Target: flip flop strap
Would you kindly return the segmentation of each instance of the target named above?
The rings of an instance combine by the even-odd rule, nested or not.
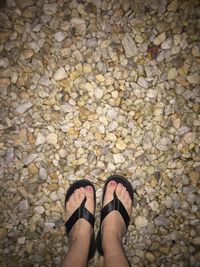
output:
[[[113,200],[106,205],[101,211],[101,223],[107,215],[111,212],[115,210],[119,212],[121,215],[123,219],[126,226],[126,231],[130,222],[130,217],[127,212],[123,204],[118,198],[115,192],[114,191],[114,196]]]
[[[86,197],[82,202],[79,208],[78,207],[67,221],[65,224],[66,229],[67,233],[68,234],[76,222],[77,221],[81,218],[83,218],[87,221],[94,227],[95,218],[93,214],[92,215],[86,207],[85,209],[85,207]]]

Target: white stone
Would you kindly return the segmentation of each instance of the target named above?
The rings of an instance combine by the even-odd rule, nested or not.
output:
[[[23,211],[28,210],[29,206],[29,204],[27,200],[23,200],[19,202],[19,211]]]
[[[109,108],[107,112],[107,115],[110,120],[112,120],[116,119],[118,115],[118,111],[113,108]]]
[[[101,99],[103,96],[104,92],[102,88],[98,87],[96,87],[94,93],[96,98]]]
[[[58,153],[61,158],[65,158],[67,155],[67,151],[65,149],[61,148],[58,152]]]
[[[17,112],[21,114],[25,113],[28,109],[29,109],[34,105],[30,102],[25,102],[27,103],[19,104],[21,105],[17,106],[16,111]]]
[[[58,138],[56,133],[49,133],[46,138],[47,143],[51,144],[55,146],[57,145],[57,140]]]
[[[114,160],[117,165],[117,163],[121,163],[125,162],[125,159],[123,155],[119,153],[117,154],[113,154]]]
[[[139,77],[137,82],[139,86],[140,85],[142,87],[147,89],[149,86],[148,81],[143,77]]]
[[[164,49],[170,49],[172,46],[172,40],[173,39],[169,38],[168,39],[164,41],[161,45],[161,48]]]
[[[139,216],[135,218],[135,225],[138,227],[146,227],[148,224],[148,220],[143,216]]]
[[[171,68],[168,72],[168,80],[172,80],[176,78],[178,74],[177,70],[175,69],[177,68]]]
[[[63,32],[59,31],[55,33],[54,36],[56,41],[58,42],[62,42],[65,38],[65,34]]]
[[[63,79],[67,78],[67,74],[64,68],[65,67],[62,67],[60,68],[56,71],[54,75],[54,79],[57,81],[63,80]]]
[[[45,210],[43,206],[38,206],[34,208],[35,213],[40,215],[40,214],[44,213]]]
[[[42,180],[46,180],[48,175],[47,172],[46,168],[45,168],[41,166],[39,170],[39,176]]]
[[[22,245],[25,244],[25,239],[26,241],[25,237],[21,237],[17,239],[18,244]]]
[[[120,150],[124,150],[127,146],[125,142],[122,140],[118,140],[116,143],[116,148]]]
[[[171,139],[167,137],[163,137],[163,139],[162,137],[156,145],[157,148],[162,151],[165,151],[169,149],[172,143]]]
[[[124,48],[126,57],[129,58],[130,58],[137,55],[138,53],[137,44],[136,46],[135,42],[130,35],[131,34],[126,33],[123,39],[122,40],[122,44]]]
[[[36,138],[35,145],[38,146],[45,143],[46,139],[45,136],[44,136],[40,133],[38,133]]]
[[[27,165],[28,165],[35,160],[38,156],[36,153],[32,153],[28,155],[27,155],[24,160],[24,164]]]
[[[0,67],[4,68],[8,67],[9,63],[9,60],[5,57],[1,57],[0,60]]]
[[[152,98],[156,98],[157,96],[157,91],[152,89],[149,89],[147,92],[147,97]]]

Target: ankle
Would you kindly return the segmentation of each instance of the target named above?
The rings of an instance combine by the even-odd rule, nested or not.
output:
[[[112,231],[108,233],[104,233],[103,231],[102,236],[102,248],[105,248],[110,247],[110,244],[121,244],[122,242],[122,234],[119,234],[121,233],[114,231]]]

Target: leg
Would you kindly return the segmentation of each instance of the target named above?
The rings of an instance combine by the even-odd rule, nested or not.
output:
[[[73,266],[80,267],[87,267],[89,248],[91,239],[92,231],[92,227],[87,221],[83,219],[79,219],[75,224],[70,232],[69,239],[69,249],[62,263],[61,267],[69,267]],[[87,200],[84,206],[94,215],[94,195],[93,190],[91,186],[87,186],[86,188],[80,188],[76,190],[71,196],[66,204],[66,221],[71,216],[74,211],[78,208],[86,195]]]
[[[102,246],[104,253],[104,267],[114,267],[118,266],[123,267],[130,267],[129,263],[123,249],[122,243],[122,239],[125,229],[125,225],[123,220],[121,216],[118,211],[113,211],[105,218],[102,224]],[[121,201],[125,207],[129,215],[130,215],[132,207],[132,202],[129,194],[126,189],[122,184],[118,184],[114,181],[110,181],[107,187],[104,199],[103,207],[112,200],[114,191],[116,191],[117,196]]]

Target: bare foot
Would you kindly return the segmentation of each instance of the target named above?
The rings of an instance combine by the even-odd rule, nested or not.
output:
[[[108,240],[113,239],[111,238],[116,238],[121,241],[122,237],[125,232],[126,229],[125,224],[122,217],[118,211],[113,211],[107,215],[104,220],[101,227],[102,239],[102,246],[104,247],[105,244],[108,244]],[[126,189],[121,183],[117,183],[113,180],[111,180],[108,184],[106,188],[106,192],[104,197],[103,206],[103,207],[111,201],[113,200],[113,195],[115,190],[117,196],[124,206],[129,215],[130,216],[132,208],[132,201],[127,190]]]
[[[92,187],[91,186],[87,186],[86,188],[82,187],[78,189],[76,189],[72,195],[70,197],[66,204],[66,208],[65,212],[66,216],[66,221],[70,218],[73,213],[80,205],[86,196],[86,201],[85,206],[93,215],[94,213],[94,208],[95,210],[94,203],[94,192]],[[88,223],[85,219],[81,218],[74,225],[69,234],[70,242],[72,242],[77,239],[81,238],[82,239],[86,239],[91,238],[92,231],[92,227],[89,222]]]

